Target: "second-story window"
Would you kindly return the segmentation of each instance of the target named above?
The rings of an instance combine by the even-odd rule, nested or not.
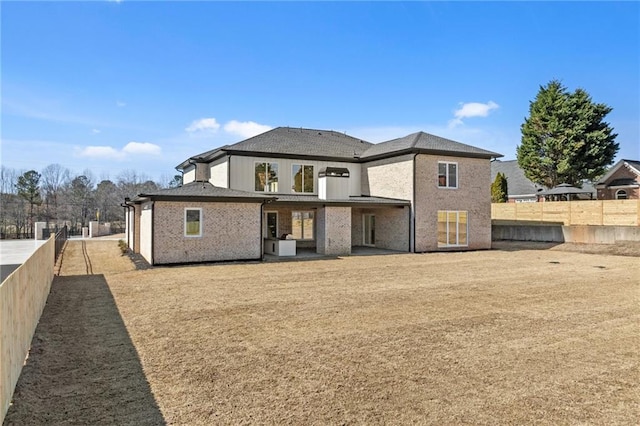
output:
[[[292,164],[292,178],[293,184],[292,188],[293,192],[300,193],[314,193],[314,169],[313,165]]]
[[[261,163],[255,163],[255,191],[262,192],[278,192],[278,163]]]
[[[458,178],[457,163],[453,162],[438,162],[438,187],[447,188],[458,188]]]

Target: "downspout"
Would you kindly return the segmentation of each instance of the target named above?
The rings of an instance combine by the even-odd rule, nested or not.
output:
[[[231,181],[230,183],[231,175],[231,171],[230,173],[231,165],[231,155],[228,156],[227,175],[227,188],[231,189]]]
[[[154,241],[155,237],[154,228],[155,217],[154,212],[155,203],[151,200],[151,216],[152,214],[151,221],[151,246],[150,250],[151,254],[151,261],[150,263],[153,267],[155,258],[154,251]]]
[[[265,200],[261,203],[260,212],[260,233],[259,237],[260,247],[260,257],[261,261],[264,261],[264,239],[263,235],[264,219],[264,207],[266,202]]]
[[[415,248],[416,236],[416,159],[419,153],[415,153],[413,159],[413,175],[412,202],[410,214],[409,233],[409,252],[416,252]],[[413,239],[413,248],[411,243]]]

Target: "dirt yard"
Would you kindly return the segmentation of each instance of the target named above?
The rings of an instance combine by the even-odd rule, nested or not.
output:
[[[640,413],[640,257],[564,251],[559,247],[502,244],[498,250],[476,252],[369,256],[299,262],[166,267],[135,271],[128,258],[120,256],[116,241],[71,242],[66,248],[60,275],[56,279],[5,424],[77,423],[82,424],[554,424],[637,424]]]

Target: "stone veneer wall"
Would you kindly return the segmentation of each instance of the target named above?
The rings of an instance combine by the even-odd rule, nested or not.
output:
[[[349,255],[351,252],[351,207],[345,207],[328,206],[317,209],[316,217],[316,230],[317,252],[321,254],[330,255]]]
[[[416,193],[415,208],[416,231],[415,252],[439,250],[437,243],[437,210],[455,210],[468,212],[468,247],[455,247],[456,250],[473,249],[487,249],[491,247],[491,236],[490,159],[438,156],[421,154],[416,157]],[[451,189],[438,187],[438,161],[458,162],[458,189]]]
[[[193,202],[178,202],[156,201],[154,209],[154,263],[159,264],[252,259],[260,259],[262,251],[261,218],[261,203]],[[202,208],[202,237],[184,237],[184,208]]]
[[[392,250],[405,251],[410,251],[409,238],[410,232],[409,228],[410,212],[409,206],[400,208],[396,207],[382,208],[352,208],[352,246],[363,246],[363,214],[374,214],[376,227],[375,238],[375,247]]]

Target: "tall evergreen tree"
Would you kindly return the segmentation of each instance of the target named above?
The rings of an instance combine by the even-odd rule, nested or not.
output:
[[[571,93],[557,80],[553,80],[545,86],[541,86],[535,100],[530,103],[529,116],[521,126],[522,136],[521,143],[517,148],[517,159],[527,178],[535,183],[550,187],[554,187],[561,183],[567,183],[580,186],[583,180],[594,180],[603,174],[608,166],[612,164],[619,147],[615,141],[616,135],[609,124],[602,120],[613,109],[605,104],[594,103],[588,93],[581,88]]]
[[[503,173],[499,172],[491,186],[491,191],[492,203],[505,203],[508,199],[508,186],[506,177]]]

